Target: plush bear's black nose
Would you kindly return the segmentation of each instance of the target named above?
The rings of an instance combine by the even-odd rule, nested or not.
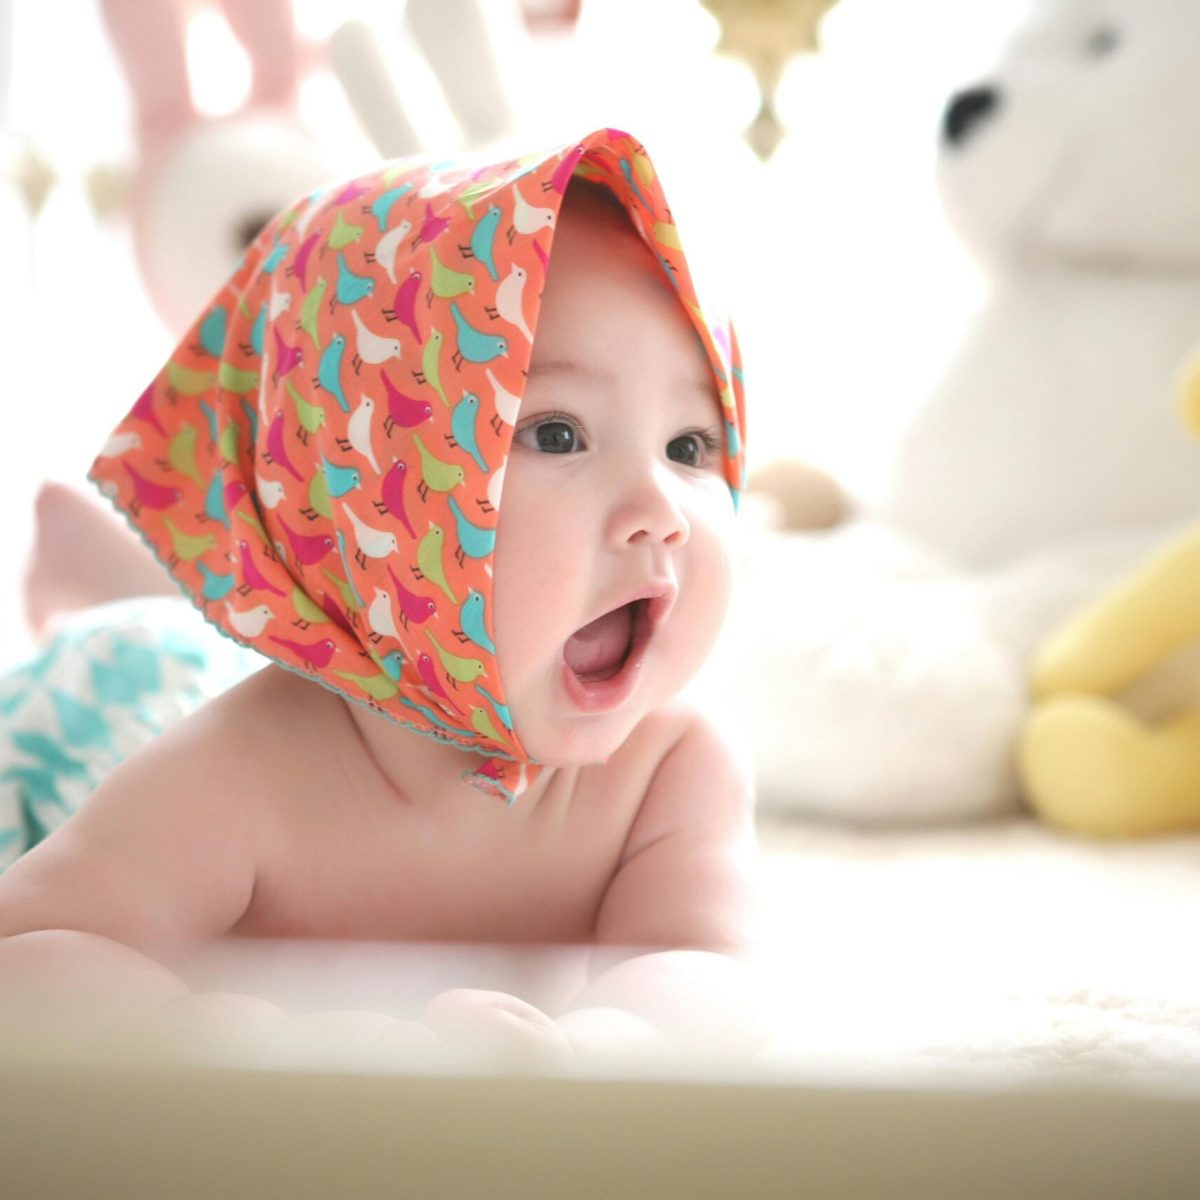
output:
[[[943,118],[942,127],[943,140],[955,147],[965,141],[974,127],[988,116],[999,105],[999,94],[991,87],[979,85],[954,94],[947,105]]]

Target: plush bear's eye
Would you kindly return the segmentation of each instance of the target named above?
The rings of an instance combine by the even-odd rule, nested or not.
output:
[[[1120,38],[1116,30],[1110,26],[1102,26],[1093,30],[1087,37],[1085,43],[1085,50],[1088,56],[1098,58],[1104,57],[1112,53],[1119,46]]]

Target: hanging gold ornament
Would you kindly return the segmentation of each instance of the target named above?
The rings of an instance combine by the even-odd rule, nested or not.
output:
[[[761,98],[760,109],[744,135],[752,148],[763,161],[771,156],[786,132],[775,108],[775,93],[786,66],[797,54],[815,52],[818,48],[818,24],[837,0],[700,0],[717,19],[721,28],[721,38],[716,50],[741,59],[749,65],[757,81]]]

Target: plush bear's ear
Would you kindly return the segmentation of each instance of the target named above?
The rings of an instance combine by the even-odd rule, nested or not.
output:
[[[839,525],[848,514],[849,506],[845,493],[833,478],[816,467],[798,460],[780,459],[756,470],[748,479],[748,491],[768,498],[777,510],[779,526],[784,530],[825,530]]]

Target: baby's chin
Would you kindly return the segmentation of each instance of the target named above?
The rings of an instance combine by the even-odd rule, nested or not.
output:
[[[627,713],[610,713],[581,722],[566,723],[553,721],[517,722],[516,731],[529,758],[547,767],[560,769],[582,767],[606,762],[619,750],[644,714],[641,710]]]

